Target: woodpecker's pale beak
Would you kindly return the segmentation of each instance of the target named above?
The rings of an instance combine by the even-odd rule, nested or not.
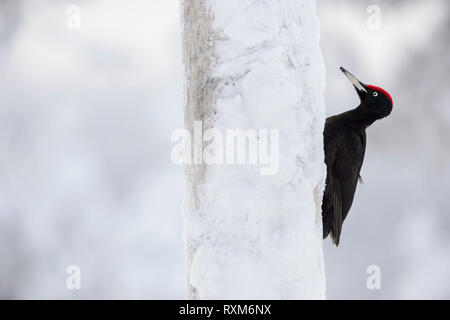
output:
[[[342,67],[339,68],[352,83],[359,93],[364,92],[368,93],[367,92],[366,88],[365,88],[363,83],[360,81],[352,74],[348,71]]]

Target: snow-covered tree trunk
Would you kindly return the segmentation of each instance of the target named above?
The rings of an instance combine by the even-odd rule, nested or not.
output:
[[[322,250],[321,202],[326,172],[324,162],[323,145],[325,72],[319,45],[319,29],[314,0],[182,0],[184,60],[186,81],[185,90],[185,127],[192,133],[191,164],[185,164],[186,184],[184,211],[184,230],[188,276],[189,299],[294,299],[325,298],[325,281]],[[221,140],[229,142],[230,129],[246,129],[248,140],[244,147],[247,154],[245,164],[231,164],[235,149],[228,144],[220,145]],[[216,161],[202,161],[202,151],[216,156]],[[250,154],[257,149],[259,153],[256,161]]]

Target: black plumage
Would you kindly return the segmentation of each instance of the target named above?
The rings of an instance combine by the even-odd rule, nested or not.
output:
[[[324,131],[325,162],[327,167],[327,174],[326,185],[322,205],[323,239],[330,235],[334,244],[338,247],[342,230],[343,223],[352,205],[356,188],[364,158],[366,146],[366,128],[376,121],[389,115],[392,110],[393,105],[391,96],[384,90],[378,87],[362,83],[341,66],[341,70],[353,84],[360,99],[360,105],[352,110],[327,118]]]

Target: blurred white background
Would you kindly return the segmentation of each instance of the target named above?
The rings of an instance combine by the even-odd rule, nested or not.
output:
[[[0,298],[185,298],[185,280],[181,214],[180,209],[184,184],[182,170],[170,161],[171,131],[183,127],[182,97],[183,79],[181,59],[180,10],[178,0],[94,0],[50,1],[0,0]],[[325,250],[328,296],[332,299],[450,298],[450,212],[447,202],[450,185],[450,79],[449,73],[450,3],[444,0],[378,1],[322,0],[317,2],[322,31],[321,42],[327,69],[327,111],[330,116],[356,106],[358,99],[348,80],[338,70],[342,64],[364,82],[384,87],[394,98],[394,109],[390,117],[374,124],[368,131],[368,146],[362,173],[365,184],[359,186],[353,207],[345,224],[340,248],[335,248],[326,239]],[[66,289],[66,267],[73,264],[80,265],[82,274],[82,290]],[[370,264],[381,267],[381,290],[368,290],[366,269]],[[381,11],[381,29],[373,30],[366,27],[368,5],[378,5]],[[81,29],[67,28],[68,7],[76,4],[81,10]]]

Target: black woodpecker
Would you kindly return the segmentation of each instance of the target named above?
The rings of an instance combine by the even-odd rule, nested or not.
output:
[[[324,240],[329,234],[334,244],[338,247],[343,223],[351,207],[364,158],[366,146],[366,129],[375,121],[386,117],[392,112],[393,102],[389,93],[379,87],[365,84],[360,81],[349,72],[342,67],[340,69],[352,83],[360,99],[360,104],[352,110],[336,115],[327,118],[324,131],[325,162],[327,167],[326,185],[322,205],[323,236]]]

